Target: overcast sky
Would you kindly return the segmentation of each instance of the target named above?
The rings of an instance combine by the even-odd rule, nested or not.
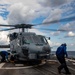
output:
[[[49,42],[51,46],[52,48],[53,46],[52,50],[56,50],[57,47],[63,43],[67,43],[67,48],[68,46],[67,50],[74,50],[75,52],[75,30],[74,32],[75,24],[74,26],[75,22],[75,0],[0,0],[0,24],[14,24],[12,25],[24,23],[27,24],[25,23],[30,24],[37,24],[47,22],[53,21],[57,21],[57,23],[52,24],[48,24],[36,26],[39,28],[57,29],[58,30],[58,29],[71,30],[66,32],[59,31],[49,31],[51,30],[47,31],[47,30],[45,31],[34,29],[28,31],[36,32],[38,34],[44,35],[48,37],[51,37],[51,40]],[[0,45],[3,44],[9,44],[9,39],[8,41],[7,35],[13,31],[9,31],[3,32],[5,31],[1,32],[0,33]],[[4,27],[0,27],[1,30]],[[63,19],[66,18],[68,19]]]

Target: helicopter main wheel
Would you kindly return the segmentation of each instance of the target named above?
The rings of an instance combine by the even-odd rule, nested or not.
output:
[[[29,65],[37,65],[41,63],[41,60],[30,60],[28,61]]]
[[[14,55],[14,61],[15,63],[19,62],[19,56],[18,55]]]

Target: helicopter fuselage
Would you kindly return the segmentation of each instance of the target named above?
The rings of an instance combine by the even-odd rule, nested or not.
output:
[[[12,53],[16,56],[18,56],[16,57],[20,60],[37,60],[42,59],[40,60],[44,59],[48,59],[50,57],[50,53],[51,49],[49,44],[48,43],[46,38],[44,38],[46,37],[41,35],[37,35],[34,33],[27,33],[29,32],[25,33],[27,32],[23,32],[21,33],[17,33],[9,34],[10,42],[10,49]]]

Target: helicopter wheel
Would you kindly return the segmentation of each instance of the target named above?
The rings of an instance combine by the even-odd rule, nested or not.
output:
[[[41,63],[41,60],[31,60],[27,62],[31,65],[37,65]]]
[[[14,61],[15,63],[19,62],[19,56],[18,55],[14,55]]]

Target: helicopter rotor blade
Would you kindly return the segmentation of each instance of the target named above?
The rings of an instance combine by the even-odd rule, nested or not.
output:
[[[29,24],[18,24],[14,26],[16,27],[14,28],[30,28],[35,25]]]
[[[37,24],[34,25],[40,25],[47,24],[51,24],[61,22],[66,22],[75,21],[75,16],[71,16],[73,17],[63,18],[63,19],[50,21]]]
[[[16,29],[18,28],[10,28],[8,29],[4,29],[0,30],[0,33],[2,31],[6,31]]]
[[[71,29],[66,30],[64,29],[53,29],[41,28],[34,28],[32,29],[37,29],[49,31],[59,31],[64,32],[71,31],[75,31],[75,29],[71,30]]]
[[[7,27],[14,27],[14,25],[8,25],[0,24],[0,26]]]
[[[32,28],[30,27],[34,26],[36,25],[28,24],[21,24],[9,25],[4,25],[0,24],[0,26],[6,27],[10,27],[21,28]]]

